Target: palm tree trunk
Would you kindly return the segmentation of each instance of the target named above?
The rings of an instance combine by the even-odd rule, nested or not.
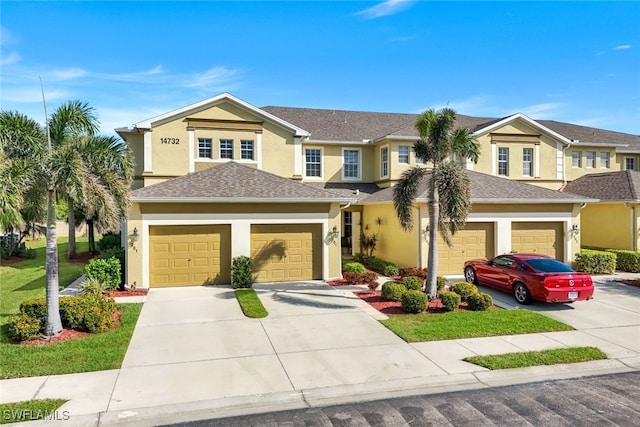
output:
[[[92,255],[96,252],[95,243],[95,234],[94,223],[93,219],[86,219],[87,230],[88,236],[89,251]]]
[[[68,202],[68,249],[67,258],[71,259],[76,257],[75,220],[74,205],[73,200],[68,199],[67,204]]]
[[[439,198],[437,190],[434,182],[431,189],[431,195],[429,205],[429,245],[427,279],[426,286],[427,294],[430,300],[434,299],[437,295],[437,279],[438,257],[438,229],[439,207]]]
[[[46,260],[45,264],[46,278],[46,298],[47,314],[44,333],[45,336],[50,337],[57,335],[63,330],[59,309],[59,297],[58,291],[59,284],[58,267],[57,239],[56,234],[55,195],[55,191],[49,187],[48,194],[47,224],[46,243]]]

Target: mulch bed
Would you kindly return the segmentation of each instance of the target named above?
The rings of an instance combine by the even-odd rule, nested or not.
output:
[[[144,289],[146,290],[137,290],[111,291],[105,294],[106,296],[111,297],[123,297],[142,296],[147,295],[148,291],[148,290]]]
[[[61,333],[53,337],[42,337],[38,339],[25,341],[20,342],[20,345],[31,346],[41,346],[76,339],[85,338],[94,334],[88,332],[84,332],[71,329],[64,328]],[[113,315],[114,325],[112,330],[119,328],[120,324],[119,320],[123,310],[117,310]]]
[[[381,296],[381,291],[358,291],[353,293],[382,313],[388,315],[404,315],[408,314],[404,312],[401,307],[401,302],[383,300]],[[436,314],[441,313],[445,313],[446,311],[440,300],[437,298],[431,301],[430,301],[427,309],[424,313]],[[462,309],[467,309],[466,303],[462,303],[459,308]]]
[[[83,253],[75,254],[77,255],[73,258],[67,260],[70,262],[77,263],[87,263],[92,259],[98,256],[99,255],[95,253],[85,252],[87,253]]]
[[[12,256],[7,259],[4,259],[0,260],[0,265],[6,266],[7,265],[11,265],[20,262],[24,260],[24,258],[16,257],[17,256]]]
[[[619,280],[616,282],[620,283],[635,287],[640,287],[640,280]]]

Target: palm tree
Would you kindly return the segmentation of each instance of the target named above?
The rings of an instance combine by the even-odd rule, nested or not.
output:
[[[430,162],[432,166],[430,170],[417,166],[404,172],[399,182],[394,188],[394,205],[399,222],[404,230],[409,231],[413,229],[413,205],[420,184],[425,177],[428,179],[429,197],[429,244],[427,290],[430,299],[437,297],[437,268],[438,262],[437,243],[438,231],[446,243],[451,247],[451,237],[465,224],[470,206],[470,181],[462,163],[458,159],[469,159],[477,163],[479,155],[479,145],[467,128],[455,128],[456,114],[452,109],[444,108],[436,112],[430,108],[417,119],[415,126],[419,133],[421,139],[413,145],[416,156],[425,163]]]

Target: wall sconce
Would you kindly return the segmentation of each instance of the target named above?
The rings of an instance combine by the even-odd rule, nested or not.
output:
[[[579,225],[577,224],[573,224],[572,227],[572,231],[578,233],[579,231]]]
[[[332,230],[332,234],[336,235],[338,234],[338,230],[337,226],[334,225]]]
[[[131,238],[132,242],[136,242],[137,241],[139,237],[139,233],[138,232],[137,227],[134,227],[134,229],[131,235]]]

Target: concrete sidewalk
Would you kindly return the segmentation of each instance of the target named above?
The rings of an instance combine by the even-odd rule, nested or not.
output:
[[[576,331],[407,344],[379,323],[380,314],[346,288],[332,288],[321,282],[254,285],[269,313],[266,319],[247,319],[241,312],[231,289],[227,287],[209,287],[152,289],[148,295],[121,369],[101,372],[7,380],[0,381],[1,402],[51,397],[71,399],[59,409],[71,416],[63,425],[148,425],[287,409],[312,407],[390,397],[439,392],[607,373],[640,370],[640,289],[616,284],[610,276],[597,279],[596,297],[592,301],[557,305],[535,304],[526,308],[546,313],[575,327]],[[492,371],[461,361],[468,356],[576,346],[593,345],[608,353],[608,360],[567,365]],[[482,288],[483,292],[491,292],[497,304],[516,309],[511,296]],[[50,425],[51,421],[28,423]]]

